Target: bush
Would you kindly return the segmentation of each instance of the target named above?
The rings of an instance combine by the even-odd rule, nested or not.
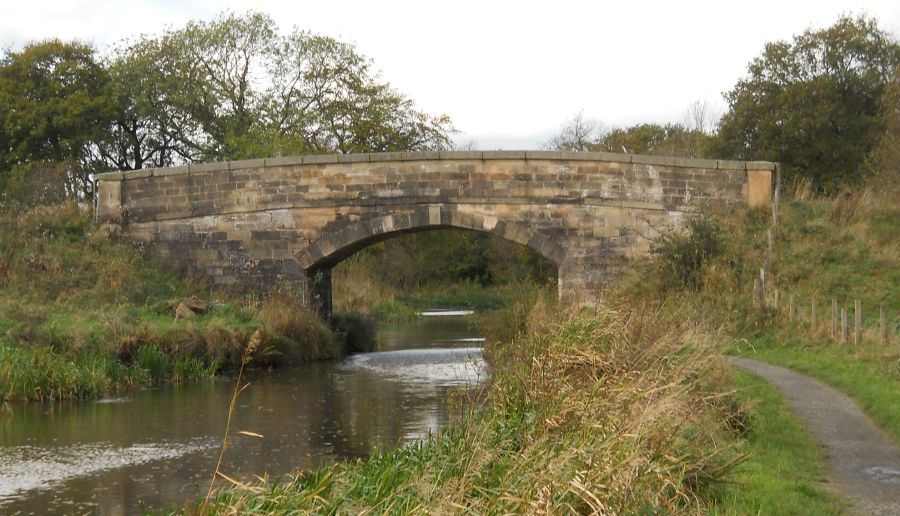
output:
[[[723,232],[721,223],[718,219],[706,214],[698,214],[689,217],[684,227],[675,229],[664,234],[653,244],[651,251],[658,274],[664,288],[698,290],[703,286],[703,273],[707,264],[723,252]]]

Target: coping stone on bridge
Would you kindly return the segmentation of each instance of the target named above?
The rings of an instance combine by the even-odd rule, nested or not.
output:
[[[487,160],[548,160],[571,161],[592,161],[727,170],[773,171],[776,163],[764,161],[740,161],[686,158],[602,152],[552,151],[422,151],[418,152],[398,152],[331,154],[322,154],[201,163],[180,166],[100,173],[96,179],[113,181],[187,174],[300,165],[404,161]]]

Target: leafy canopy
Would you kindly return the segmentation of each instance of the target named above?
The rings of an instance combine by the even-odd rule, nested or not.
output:
[[[767,44],[763,53],[749,64],[747,76],[725,95],[729,108],[722,121],[715,153],[738,159],[761,159],[781,162],[791,176],[809,178],[817,188],[829,190],[860,179],[866,172],[866,161],[882,133],[881,100],[884,89],[900,62],[900,48],[895,39],[878,27],[876,20],[860,16],[855,18],[844,16],[830,27],[820,30],[807,30],[790,42],[780,41]]]
[[[359,54],[354,46],[297,29],[284,36],[269,16],[251,11],[244,15],[223,14],[210,21],[194,21],[161,34],[123,41],[103,57],[87,44],[54,40],[30,43],[20,51],[0,51],[0,172],[0,189],[5,190],[15,168],[19,179],[35,170],[66,169],[69,194],[91,196],[93,172],[169,166],[194,162],[291,155],[318,152],[362,152],[432,150],[450,147],[453,128],[447,115],[433,116],[418,110],[412,101],[379,78],[370,60]]]
[[[285,36],[280,35],[273,20],[265,14],[250,12],[244,15],[224,14],[210,21],[196,21],[153,38],[145,38],[120,46],[110,64],[125,113],[100,157],[120,168],[141,168],[145,162],[157,166],[200,160],[222,160],[322,152],[362,152],[435,149],[449,146],[452,126],[447,116],[431,116],[417,110],[412,101],[379,80],[369,61],[350,44],[296,29]]]
[[[101,138],[113,115],[110,103],[108,73],[96,59],[92,48],[82,43],[48,40],[27,45],[20,51],[8,51],[0,57],[0,170],[8,170],[30,163],[44,162],[63,165],[71,170],[72,189],[88,194],[92,191],[88,173],[83,165],[91,143]]]

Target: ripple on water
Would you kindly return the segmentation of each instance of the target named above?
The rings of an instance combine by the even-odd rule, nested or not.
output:
[[[428,310],[420,312],[419,311],[419,315],[424,316],[461,316],[470,315],[474,314],[474,310],[464,309],[462,310]]]
[[[347,369],[366,370],[385,376],[396,378],[406,383],[423,383],[440,386],[456,386],[475,385],[485,377],[485,365],[481,348],[454,348],[450,349],[415,349],[358,354],[351,357],[346,361],[343,367]]]
[[[103,442],[60,447],[15,446],[0,448],[0,504],[13,499],[23,492],[35,489],[46,489],[70,479],[89,475],[102,471],[128,466],[143,464],[163,459],[172,459],[186,454],[216,447],[220,443],[212,438],[197,438],[186,441],[165,441],[121,447]]]

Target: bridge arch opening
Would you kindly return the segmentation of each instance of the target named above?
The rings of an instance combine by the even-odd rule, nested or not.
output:
[[[342,223],[331,230],[320,233],[319,237],[295,256],[296,260],[306,272],[311,302],[323,316],[330,317],[333,305],[332,269],[349,257],[375,244],[408,234],[441,230],[462,230],[492,237],[496,241],[508,241],[529,249],[542,260],[550,264],[559,289],[559,269],[566,258],[566,250],[549,236],[541,234],[523,224],[506,221],[489,215],[460,212],[455,206],[446,207],[432,205],[409,211],[401,211],[368,219]]]

